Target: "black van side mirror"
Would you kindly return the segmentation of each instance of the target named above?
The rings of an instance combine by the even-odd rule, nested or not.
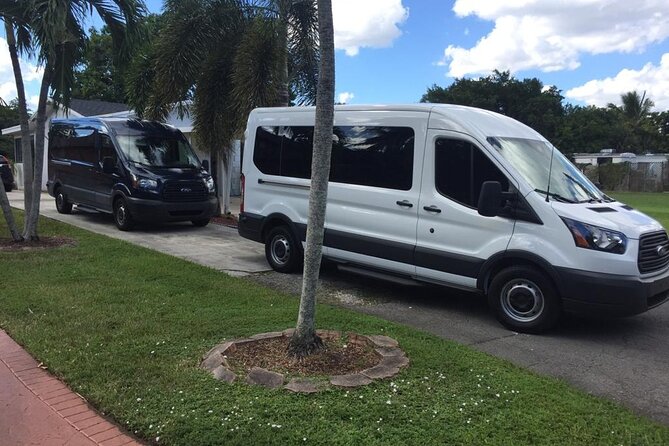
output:
[[[210,172],[209,167],[209,161],[205,159],[205,160],[202,161],[202,167],[208,172]]]
[[[116,161],[111,157],[103,157],[102,162],[102,172],[106,174],[111,174],[115,172],[116,170]]]
[[[499,215],[502,209],[501,203],[502,199],[501,183],[497,181],[485,181],[482,185],[478,201],[478,213],[483,216],[488,217],[493,217]]]

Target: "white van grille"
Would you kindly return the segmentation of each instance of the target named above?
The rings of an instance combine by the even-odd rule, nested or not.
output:
[[[642,235],[640,239],[638,261],[638,265],[640,273],[648,273],[660,270],[669,265],[669,239],[665,231],[661,231],[648,234]]]

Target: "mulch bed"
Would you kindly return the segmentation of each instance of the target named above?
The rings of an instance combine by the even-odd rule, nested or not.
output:
[[[327,342],[325,348],[300,360],[288,357],[287,348],[291,337],[283,337],[279,338],[266,339],[239,345],[232,351],[226,353],[228,362],[232,370],[246,375],[253,367],[257,367],[292,376],[341,375],[358,372],[377,365],[381,358],[371,345],[359,345],[355,343],[346,343],[334,341]]]
[[[42,236],[38,241],[30,241],[16,242],[9,238],[0,238],[0,252],[16,252],[56,248],[64,246],[76,246],[77,242],[73,239],[65,237],[46,237]]]
[[[228,227],[237,228],[238,224],[238,220],[236,216],[232,214],[225,215],[215,216],[211,218],[211,223]]]

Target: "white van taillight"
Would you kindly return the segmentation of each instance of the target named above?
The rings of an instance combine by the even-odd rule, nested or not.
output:
[[[240,178],[241,184],[241,192],[240,209],[240,213],[244,213],[244,206],[245,186],[245,178],[244,174],[241,174]]]

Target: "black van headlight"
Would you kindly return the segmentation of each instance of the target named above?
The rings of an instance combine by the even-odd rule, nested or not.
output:
[[[154,179],[145,178],[140,176],[133,175],[132,176],[132,184],[134,188],[147,191],[151,191],[155,192],[158,188],[158,181]]]
[[[619,254],[624,254],[627,246],[627,238],[623,233],[591,225],[567,218],[561,217],[563,221],[569,229],[573,237],[577,247]]]
[[[204,180],[209,193],[211,193],[215,192],[215,185],[214,181],[212,177],[208,177]]]

